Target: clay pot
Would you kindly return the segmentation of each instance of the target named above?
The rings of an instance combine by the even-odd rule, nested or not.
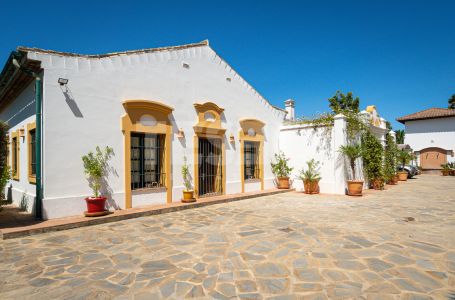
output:
[[[450,170],[441,170],[442,176],[448,176],[450,174]]]
[[[364,181],[358,180],[349,180],[347,181],[348,191],[348,195],[353,196],[362,196],[363,187]]]
[[[399,181],[407,181],[408,177],[408,173],[405,171],[401,171],[399,172],[398,173]]]
[[[319,192],[319,181],[313,181],[305,180],[303,181],[304,185],[304,193],[307,194],[318,194]]]
[[[98,213],[105,212],[105,203],[107,198],[105,197],[89,197],[85,198],[87,206],[87,213],[91,213],[90,214],[94,213]]]
[[[278,189],[289,189],[290,187],[289,177],[278,177]]]
[[[400,177],[396,174],[395,174],[392,179],[393,184],[398,184],[399,178]]]
[[[194,197],[194,191],[192,190],[184,190],[183,193],[183,197],[182,202],[187,203],[194,202],[197,200]]]
[[[451,176],[455,176],[455,170],[450,170],[449,173]]]
[[[384,183],[382,179],[375,179],[372,181],[373,189],[376,190],[383,190],[384,188]]]

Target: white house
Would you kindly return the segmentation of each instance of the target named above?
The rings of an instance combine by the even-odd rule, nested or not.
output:
[[[411,147],[417,155],[418,163],[424,170],[436,170],[441,169],[441,164],[448,162],[454,162],[455,138],[455,109],[431,108],[422,111],[397,118],[397,120],[405,125],[405,143]]]
[[[264,190],[274,187],[274,177],[270,168],[270,161],[281,148],[287,152],[290,145],[309,155],[315,151],[316,144],[309,146],[303,135],[288,137],[289,133],[301,129],[282,127],[286,114],[289,118],[294,116],[294,101],[286,100],[286,110],[274,107],[225,62],[209,45],[208,41],[188,45],[95,55],[84,55],[21,47],[11,54],[0,76],[0,119],[10,124],[8,162],[14,174],[6,191],[15,204],[27,206],[30,212],[35,207],[42,207],[42,218],[47,219],[81,214],[85,209],[85,197],[91,194],[83,169],[81,157],[96,147],[112,146],[115,155],[109,164],[112,168],[103,190],[112,209],[123,209],[145,205],[164,204],[181,200],[183,187],[181,168],[185,156],[191,166],[196,197]],[[321,191],[344,193],[344,166],[330,162],[322,173],[327,179]],[[340,117],[334,126],[335,136],[333,152],[344,137],[344,120]],[[42,195],[37,199],[42,205],[34,206],[36,190]],[[42,118],[37,125],[37,116]],[[330,186],[336,181],[336,188]]]

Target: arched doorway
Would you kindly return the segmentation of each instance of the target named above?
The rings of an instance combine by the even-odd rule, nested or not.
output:
[[[431,148],[426,148],[421,150],[420,153],[420,165],[423,170],[434,170],[441,169],[441,164],[445,164],[447,161],[447,151],[441,148],[433,147],[429,147]]]

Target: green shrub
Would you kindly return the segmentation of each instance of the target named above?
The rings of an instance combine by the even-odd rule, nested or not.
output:
[[[187,158],[185,155],[184,159],[184,163],[182,166],[181,170],[183,181],[184,181],[185,191],[190,191],[193,189],[192,186],[190,173],[189,169],[189,165],[187,163]]]
[[[284,178],[289,177],[290,173],[292,172],[293,168],[288,166],[288,164],[289,158],[286,158],[285,154],[282,152],[278,153],[275,153],[275,161],[277,162],[271,162],[271,166],[273,174],[277,177],[280,178]]]
[[[312,160],[306,162],[307,166],[307,167],[306,171],[303,167],[300,173],[300,179],[304,181],[305,182],[319,182],[321,178],[319,170],[320,170],[319,163],[319,161],[315,161],[314,159],[310,159]]]
[[[386,144],[384,152],[384,176],[387,181],[391,181],[395,175],[396,173],[397,165],[397,161],[396,157],[397,153],[398,150],[396,145],[395,140],[391,134],[387,132],[386,137]]]
[[[98,198],[102,180],[107,174],[108,166],[108,162],[114,154],[113,149],[107,146],[103,152],[97,145],[95,153],[90,152],[82,157],[84,167],[84,171],[88,178],[90,187],[93,191],[94,196]]]
[[[377,180],[383,180],[384,176],[383,171],[383,160],[384,150],[382,145],[376,137],[369,131],[365,131],[361,137],[362,143],[362,156],[364,173],[370,181]]]
[[[344,156],[348,158],[349,162],[349,166],[350,166],[352,174],[352,179],[355,180],[357,179],[355,170],[356,164],[356,160],[361,157],[362,153],[362,149],[360,144],[351,144],[349,145],[342,145],[339,150]]]

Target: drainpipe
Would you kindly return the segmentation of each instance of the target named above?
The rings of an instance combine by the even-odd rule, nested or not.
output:
[[[42,80],[41,75],[25,67],[20,64],[18,59],[22,56],[17,52],[13,53],[13,57],[12,64],[17,68],[26,74],[35,78],[35,93],[36,115],[35,143],[36,147],[36,182],[35,186],[36,190],[35,201],[35,217],[38,219],[42,219],[42,193],[41,170],[41,139],[41,134],[42,102]]]

